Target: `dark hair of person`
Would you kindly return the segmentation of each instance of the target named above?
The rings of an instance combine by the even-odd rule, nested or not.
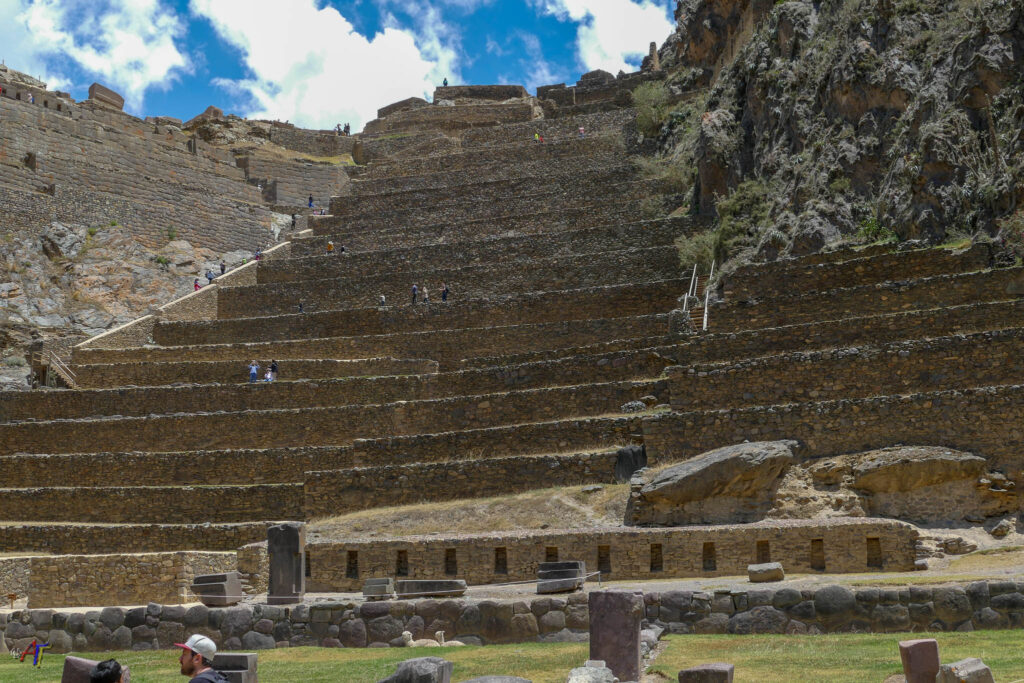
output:
[[[115,659],[109,659],[97,663],[90,672],[90,683],[116,683],[120,680],[122,673],[122,667]]]

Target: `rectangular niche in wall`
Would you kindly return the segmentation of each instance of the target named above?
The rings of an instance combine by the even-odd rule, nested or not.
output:
[[[505,547],[495,547],[494,566],[494,574],[508,574],[507,551]]]
[[[606,545],[600,545],[598,548],[598,570],[603,573],[611,573],[610,546]]]
[[[702,567],[703,571],[715,571],[717,568],[716,553],[715,544],[712,542],[704,542],[702,550]]]
[[[453,576],[457,574],[457,563],[456,548],[447,548],[445,551],[445,555],[444,566],[446,575]]]
[[[826,567],[824,550],[823,539],[811,539],[810,558],[810,565],[813,570],[820,571],[825,571]]]
[[[545,562],[558,562],[558,547],[549,546],[545,548]]]
[[[757,541],[756,546],[756,563],[762,564],[771,562],[770,543],[769,541]]]
[[[650,545],[650,572],[659,572],[663,571],[663,563],[662,544],[659,543]]]
[[[358,555],[358,551],[351,551],[347,551],[346,576],[348,578],[355,579],[359,577]]]
[[[404,550],[398,550],[396,555],[395,574],[397,576],[409,576],[408,551]]]
[[[874,538],[870,537],[866,539],[866,544],[867,566],[871,568],[883,568],[883,560],[880,541],[880,538]]]

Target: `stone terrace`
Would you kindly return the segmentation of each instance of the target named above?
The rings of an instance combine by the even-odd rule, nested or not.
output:
[[[1024,331],[1024,268],[992,269],[986,244],[959,250],[868,248],[744,268],[726,280],[724,300],[711,306],[709,331],[697,333],[674,309],[691,282],[672,241],[706,227],[692,217],[645,219],[651,208],[678,200],[639,174],[627,154],[628,111],[516,124],[518,110],[475,129],[489,109],[470,104],[445,113],[406,110],[389,130],[412,130],[406,135],[361,138],[353,155],[374,161],[356,169],[326,216],[256,262],[144,319],[75,347],[72,364],[81,384],[77,390],[0,396],[0,453],[9,474],[0,492],[1,552],[37,552],[40,540],[22,529],[60,530],[54,552],[220,551],[264,539],[267,524],[280,519],[308,520],[372,507],[510,493],[534,488],[615,481],[620,447],[643,442],[651,463],[675,461],[718,446],[767,437],[807,439],[815,456],[845,452],[855,441],[901,443],[920,437],[948,404],[972,416],[1015,402],[1024,380],[1019,361]],[[529,576],[542,537],[588,559],[611,579],[695,575],[745,566],[764,530],[704,527],[651,534],[623,528],[432,539],[405,556],[411,576],[448,574],[487,583]],[[916,530],[878,519],[799,523],[773,532],[792,567],[818,571],[808,548],[823,543],[829,571],[866,571],[865,540],[882,538],[893,570],[910,568]],[[390,575],[408,539],[319,540],[310,550],[313,584],[348,591],[370,576]],[[992,420],[984,439],[963,420],[944,420],[941,440],[973,444],[981,454],[1016,462],[997,442],[1016,443],[1009,420]],[[661,553],[661,544],[684,543],[688,548],[719,544],[718,570],[706,570],[683,550]],[[271,383],[246,383],[246,365],[280,360],[280,378]],[[849,429],[858,409],[872,417],[870,434]],[[410,303],[411,284],[430,289],[431,302]],[[439,115],[450,135],[428,130]],[[533,143],[536,128],[554,143]],[[588,138],[574,139],[579,124],[587,126]],[[326,254],[328,240],[347,252]],[[441,281],[453,292],[441,302]],[[905,414],[926,420],[909,427]],[[815,414],[835,433],[818,429]],[[181,548],[168,540],[179,529]]]

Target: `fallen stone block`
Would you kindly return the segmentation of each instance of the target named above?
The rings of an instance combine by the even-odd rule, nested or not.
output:
[[[385,600],[394,597],[395,588],[394,581],[390,578],[373,578],[365,580],[362,591],[364,598],[368,600]]]
[[[467,589],[467,583],[463,580],[400,580],[395,582],[395,591],[399,599],[425,597],[450,597],[463,595]]]
[[[583,667],[578,667],[571,670],[567,678],[566,683],[617,683],[618,679],[610,668],[606,667],[604,661],[600,660],[588,660]]]
[[[914,639],[916,640],[900,641],[898,646],[904,673],[907,683],[934,683],[940,668],[940,660],[937,642],[935,639]]]
[[[678,675],[678,679],[679,683],[732,683],[734,675],[734,666],[731,664],[718,662],[706,664],[680,671]]]
[[[379,683],[450,683],[454,667],[452,663],[438,657],[422,657],[403,661],[398,664],[396,673],[378,682]]]
[[[93,101],[106,105],[118,110],[123,110],[124,100],[122,96],[114,91],[98,83],[93,83],[88,90],[88,98]]]
[[[478,677],[460,682],[461,683],[532,683],[531,680],[513,676],[505,676],[497,675],[495,676],[488,676]]]
[[[935,683],[995,683],[990,669],[979,658],[967,658],[951,664],[942,665],[935,679]]]
[[[224,573],[194,576],[190,589],[204,605],[210,607],[235,605],[244,597],[240,577],[238,571],[232,571]]]
[[[586,572],[585,561],[559,561],[557,562],[543,562],[538,565],[538,573],[537,594],[545,594],[574,591],[581,589],[585,581]]]
[[[92,669],[98,662],[73,656],[65,657],[61,680],[61,683],[90,683],[90,673]]]
[[[257,672],[257,653],[218,653],[214,655],[213,668],[225,676],[229,683],[257,683],[258,679]]]
[[[754,583],[780,581],[785,579],[785,575],[781,563],[777,562],[759,564],[752,564],[747,567],[749,582]]]

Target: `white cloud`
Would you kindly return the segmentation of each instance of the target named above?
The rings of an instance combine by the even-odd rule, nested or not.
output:
[[[95,77],[124,95],[128,109],[140,111],[145,93],[151,87],[169,87],[180,71],[188,67],[188,61],[174,42],[184,35],[184,27],[174,12],[162,6],[159,0],[108,0],[102,3],[91,0],[2,0],[8,10],[18,6],[13,25],[28,32],[29,40],[20,43],[27,66],[50,64],[52,59],[60,57],[69,59],[88,77]],[[50,87],[59,87],[70,76],[58,68],[50,71]]]
[[[66,81],[48,69],[40,47],[36,42],[24,20],[25,3],[21,0],[0,0],[0,26],[3,26],[3,43],[0,49],[0,56],[7,66],[48,82],[52,88],[64,87]]]
[[[621,70],[627,72],[635,70],[648,52],[650,42],[662,43],[674,29],[665,4],[646,0],[530,0],[537,8],[562,20],[577,23],[577,48],[580,61],[586,70],[603,69],[614,74]]]
[[[415,18],[415,31],[402,28],[394,17],[386,17],[383,31],[369,38],[359,34],[348,20],[332,7],[320,8],[318,0],[290,0],[287,12],[281,12],[276,0],[190,0],[191,12],[210,21],[220,36],[241,51],[243,64],[251,74],[248,78],[231,81],[220,79],[214,82],[248,101],[246,116],[287,120],[306,127],[331,128],[338,122],[350,122],[357,131],[369,120],[375,118],[378,107],[412,96],[427,96],[445,76],[455,81],[457,56],[453,45],[457,39],[432,8],[413,2],[401,3],[402,9]]]

